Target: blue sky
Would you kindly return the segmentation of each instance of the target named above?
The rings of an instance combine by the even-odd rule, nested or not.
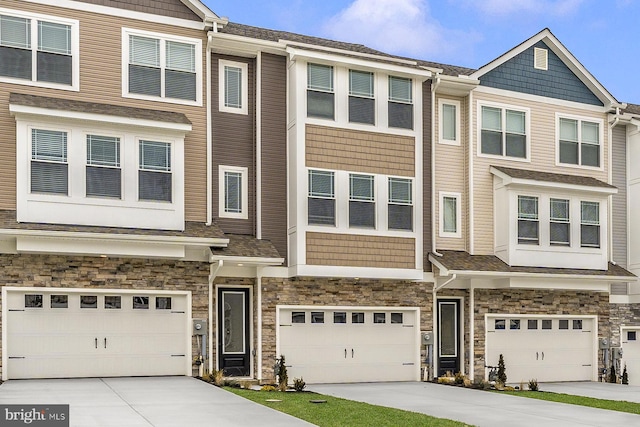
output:
[[[473,68],[478,68],[547,27],[619,101],[640,104],[640,31],[640,0],[353,0],[272,0],[268,1],[246,0],[227,1],[215,0],[201,0],[214,12],[234,22],[363,44],[389,53]]]

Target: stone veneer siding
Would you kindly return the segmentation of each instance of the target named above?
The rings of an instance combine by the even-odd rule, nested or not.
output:
[[[609,297],[607,293],[577,291],[488,289],[475,289],[475,329],[474,370],[476,378],[485,378],[484,360],[485,352],[485,322],[484,315],[488,313],[538,314],[559,315],[598,315],[598,337],[608,337],[610,333],[609,312]],[[603,367],[602,355],[599,354],[598,373]]]
[[[166,291],[191,291],[192,299],[192,318],[208,319],[208,285],[209,263],[148,259],[105,258],[76,256],[41,255],[21,255],[0,255],[0,286],[45,287],[130,290],[135,289],[147,290],[156,289]],[[197,342],[193,339],[193,355],[197,354]]]
[[[620,328],[622,326],[640,326],[640,304],[610,304],[610,322],[611,326],[610,339],[610,345],[613,347],[617,347],[621,345]]]
[[[276,305],[321,305],[344,306],[389,306],[420,307],[420,330],[432,330],[432,284],[403,281],[361,279],[357,281],[350,279],[312,278],[294,278],[290,279],[270,278],[262,278],[262,285],[263,357],[262,379],[274,379],[273,366],[275,361],[276,333]]]

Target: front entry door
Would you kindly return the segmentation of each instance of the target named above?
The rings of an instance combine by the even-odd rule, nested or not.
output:
[[[438,376],[442,376],[449,372],[454,374],[460,371],[460,348],[459,325],[460,319],[459,300],[438,300]]]
[[[224,376],[250,376],[250,318],[249,289],[233,288],[218,288],[218,332],[219,368],[224,371]]]

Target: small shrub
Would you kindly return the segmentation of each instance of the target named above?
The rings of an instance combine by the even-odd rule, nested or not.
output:
[[[446,376],[441,376],[443,377],[438,377],[437,382],[440,384],[453,384],[455,383],[455,379],[454,377]]]
[[[303,391],[306,386],[306,384],[302,377],[298,378],[294,378],[293,385],[294,389],[296,392],[300,392]]]
[[[224,381],[224,371],[222,370],[215,370],[214,368],[214,370],[211,374],[212,379],[214,384],[217,386],[222,386]]]
[[[531,391],[539,391],[539,389],[537,379],[530,379],[528,385],[528,389]]]
[[[240,383],[236,380],[230,379],[225,379],[222,381],[222,385],[226,387],[238,388],[242,388],[241,387]]]
[[[496,380],[494,385],[495,389],[499,391],[504,391],[505,389],[505,385],[502,381],[498,380]]]
[[[261,391],[271,392],[275,392],[277,390],[276,387],[275,387],[271,385],[265,385],[261,387]]]
[[[251,389],[253,385],[253,382],[248,380],[242,380],[244,381],[240,381],[240,387],[244,389]]]
[[[285,356],[281,354],[279,364],[280,362],[280,368],[278,374],[278,387],[280,391],[286,391],[288,386],[288,377],[287,370],[285,362]]]
[[[504,358],[502,354],[499,355],[498,370],[497,377],[497,381],[501,382],[503,385],[506,384],[507,380],[506,370],[505,365]]]
[[[622,375],[621,382],[624,385],[628,385],[629,383],[628,378],[627,367],[625,363]]]
[[[464,384],[466,376],[460,371],[459,372],[455,374],[454,381],[455,384],[460,385]]]

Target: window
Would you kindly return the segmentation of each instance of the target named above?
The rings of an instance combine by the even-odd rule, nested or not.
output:
[[[147,296],[133,296],[132,299],[133,305],[133,309],[149,309],[149,297]]]
[[[346,312],[334,312],[333,315],[333,322],[336,323],[343,324],[347,322],[347,316]]]
[[[627,340],[630,341],[636,341],[637,337],[636,336],[636,331],[627,331]]]
[[[93,295],[81,295],[80,298],[80,307],[83,308],[97,308],[97,296]]]
[[[156,297],[156,309],[159,310],[170,310],[172,307],[172,298],[170,297]]]
[[[36,82],[45,86],[51,84],[77,87],[78,83],[77,71],[78,57],[77,49],[78,29],[78,21],[62,20],[58,22],[53,22],[49,20],[43,20],[20,13],[16,13],[23,16],[0,15],[0,76],[25,82]]]
[[[439,208],[440,214],[440,237],[461,237],[460,223],[461,207],[459,202],[460,200],[460,195],[456,193],[440,193],[440,204]]]
[[[172,197],[171,149],[171,144],[162,142],[147,141],[141,140],[139,143],[139,166],[138,181],[139,200],[172,202]]]
[[[353,312],[351,318],[352,318],[351,323],[354,324],[362,324],[366,321],[364,321],[365,315],[364,317],[364,312]]]
[[[25,308],[42,308],[43,306],[43,295],[41,294],[25,294],[24,299],[25,297]]]
[[[392,324],[402,324],[403,322],[403,313],[391,313],[390,318]]]
[[[388,206],[388,228],[396,230],[413,230],[413,216],[412,193],[412,180],[400,178],[388,178],[389,205]]]
[[[389,91],[388,114],[388,127],[407,129],[413,129],[412,79],[389,76]]]
[[[304,312],[292,312],[292,323],[297,324],[304,324],[306,320],[306,313]]]
[[[375,125],[375,110],[374,87],[374,74],[370,72],[366,72],[354,70],[349,70],[349,122]]]
[[[569,328],[569,321],[566,319],[560,319],[559,322],[559,329],[562,330],[568,330]]]
[[[581,246],[585,247],[600,248],[600,226],[599,203],[582,201],[581,204]]]
[[[51,297],[50,304],[51,308],[68,308],[68,295],[51,295]]]
[[[566,118],[559,118],[559,163],[585,166],[600,167],[600,127],[599,123]]]
[[[180,102],[199,102],[200,98],[201,65],[201,55],[197,54],[201,51],[201,41],[146,32],[123,29],[123,74],[125,79],[123,92],[123,96],[164,98],[168,100],[176,100]]]
[[[538,200],[539,198],[528,196],[518,196],[518,244],[539,244]]]
[[[335,196],[334,181],[335,179],[334,172],[327,171],[309,170],[308,181],[309,192],[308,193],[308,223],[316,225],[335,225]]]
[[[541,329],[546,330],[551,330],[552,328],[552,320],[547,319],[541,321]]]
[[[530,330],[534,330],[538,329],[538,321],[534,319],[529,319],[528,322],[528,329]]]
[[[324,323],[325,312],[311,312],[311,323],[314,324],[320,324]]]
[[[219,111],[242,114],[248,114],[248,64],[223,60],[219,60]]]
[[[375,228],[375,209],[374,186],[374,177],[370,175],[349,174],[350,188],[349,197],[349,223],[350,227],[354,227]]]
[[[382,324],[386,323],[386,313],[373,313],[373,323],[376,324]]]
[[[229,218],[248,219],[248,168],[224,166],[220,165],[219,170],[220,189],[219,198],[219,216]]]
[[[445,144],[460,145],[460,102],[449,100],[439,100],[438,106],[439,110],[439,142]]]
[[[104,299],[104,308],[107,309],[121,309],[121,296],[105,296]]]
[[[572,328],[575,330],[582,330],[583,326],[583,321],[581,320],[573,320],[572,323]]]
[[[521,324],[520,319],[510,319],[510,330],[519,330]]]
[[[112,137],[93,135],[87,135],[86,139],[87,153],[86,180],[86,195],[96,197],[106,197],[121,198],[121,180],[120,157],[120,139],[116,137]]]
[[[519,111],[494,107],[481,106],[481,119],[482,123],[481,132],[481,154],[504,156],[518,158],[527,158],[526,114],[524,111]]]
[[[307,113],[308,117],[315,117],[329,119],[334,119],[335,106],[334,101],[333,67],[325,65],[309,63],[307,67]]]
[[[570,246],[570,230],[569,207],[569,200],[561,199],[556,199],[550,198],[550,244],[558,246]]]
[[[31,193],[42,193],[68,195],[68,189],[67,137],[67,132],[36,129],[31,129]]]
[[[497,330],[505,330],[506,324],[506,320],[504,319],[495,319],[494,324],[494,329]]]

